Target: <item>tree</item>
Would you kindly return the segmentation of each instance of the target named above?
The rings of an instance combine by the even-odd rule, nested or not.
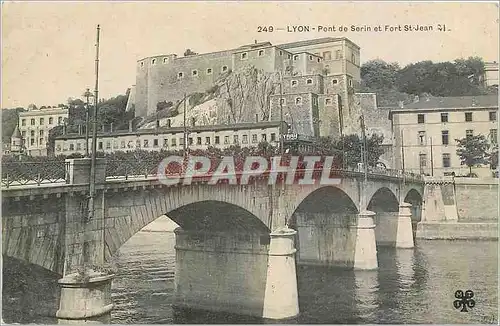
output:
[[[162,110],[167,109],[173,106],[173,102],[169,101],[170,102],[162,101],[157,103],[157,112]]]
[[[376,59],[367,62],[362,65],[360,70],[362,81],[362,86],[370,89],[371,90],[391,90],[395,89],[397,84],[398,72],[400,69],[398,63],[388,63],[380,59]]]
[[[462,165],[467,165],[469,168],[469,176],[472,176],[472,167],[477,165],[484,164],[488,164],[489,157],[488,150],[490,146],[485,136],[480,134],[470,136],[460,139],[454,139],[457,143],[457,150],[456,152],[460,159]]]

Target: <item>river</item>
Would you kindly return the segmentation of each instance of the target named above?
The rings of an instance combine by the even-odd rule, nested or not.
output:
[[[300,315],[287,323],[313,324],[318,323],[339,324],[368,323],[372,324],[427,323],[451,324],[468,323],[483,323],[496,324],[498,319],[497,305],[498,299],[498,243],[485,241],[418,241],[414,250],[399,250],[388,248],[378,248],[379,269],[375,271],[355,271],[316,267],[298,266],[298,283]],[[113,282],[112,295],[115,306],[112,316],[112,323],[168,324],[175,323],[273,323],[262,319],[226,314],[195,312],[176,312],[170,307],[173,299],[175,264],[175,235],[171,232],[138,232],[120,250],[116,258],[119,271]],[[55,323],[54,313],[57,309],[57,276],[42,269],[4,257],[3,300],[3,318],[6,323]],[[475,307],[466,312],[461,312],[453,307],[455,290],[474,290]]]

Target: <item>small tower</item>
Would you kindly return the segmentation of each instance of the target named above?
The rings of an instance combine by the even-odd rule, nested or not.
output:
[[[23,139],[20,131],[18,125],[16,125],[15,129],[11,137],[11,153],[14,154],[20,154],[21,152]]]

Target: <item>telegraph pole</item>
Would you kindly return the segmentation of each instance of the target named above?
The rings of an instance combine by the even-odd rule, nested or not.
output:
[[[279,101],[280,107],[280,153],[283,158],[284,152],[284,140],[283,125],[284,121],[283,114],[283,107],[282,100],[283,96],[282,89],[282,73],[281,71],[279,72],[280,76],[280,97]]]
[[[86,118],[85,137],[85,157],[88,158],[89,156],[89,143],[88,145],[89,137],[89,114],[90,116],[89,107],[89,98],[90,96],[91,98],[92,94],[89,89],[90,88],[87,88],[85,93],[83,94],[86,99]]]
[[[434,169],[433,154],[433,148],[432,137],[430,137],[430,154],[431,172],[431,176],[433,176]]]
[[[183,154],[184,160],[182,166],[182,173],[184,173],[187,155],[187,149],[188,149],[187,145],[188,139],[187,135],[186,116],[186,93],[184,93],[184,100],[183,107],[184,105],[183,116],[183,140],[184,138],[183,145]]]
[[[366,183],[367,181],[368,168],[367,151],[366,133],[365,129],[364,116],[362,115],[361,114],[360,118],[362,137],[362,157],[364,172],[364,179]]]
[[[88,219],[89,221],[94,217],[95,201],[96,190],[95,189],[96,163],[97,137],[97,122],[98,100],[98,87],[99,65],[99,43],[100,25],[97,26],[96,48],[95,71],[96,76],[95,85],[94,106],[92,126],[93,126],[92,133],[92,142],[91,165],[90,185],[89,190],[89,210]]]

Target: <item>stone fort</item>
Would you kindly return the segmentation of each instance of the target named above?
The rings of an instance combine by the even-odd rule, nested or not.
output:
[[[161,55],[144,58],[137,62],[136,84],[132,89],[129,101],[133,101],[136,116],[144,117],[156,113],[157,102],[168,101],[174,102],[181,100],[185,93],[205,92],[227,74],[252,66],[266,73],[281,73],[281,92],[270,96],[270,120],[280,120],[280,106],[285,111],[301,115],[300,119],[308,126],[297,132],[314,136],[337,136],[343,132],[349,133],[349,127],[359,131],[359,102],[354,91],[360,81],[360,47],[346,38],[336,38],[328,37],[317,39],[274,45],[269,42],[263,42],[245,45],[234,49],[202,54],[189,55],[182,57],[172,54]]]

